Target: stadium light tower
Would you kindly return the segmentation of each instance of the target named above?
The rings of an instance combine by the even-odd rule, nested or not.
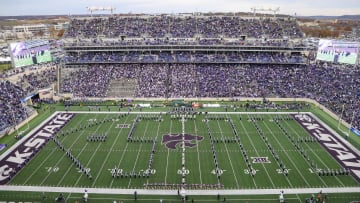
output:
[[[253,13],[255,17],[256,15],[256,11],[265,11],[272,12],[274,13],[274,17],[276,17],[276,12],[277,14],[280,10],[280,7],[274,8],[275,9],[269,8],[266,9],[262,8],[252,7],[251,10]]]
[[[85,8],[91,13],[91,17],[92,15],[92,13],[96,11],[110,11],[111,14],[113,14],[113,11],[117,9],[116,8],[111,6],[105,7],[89,6]]]

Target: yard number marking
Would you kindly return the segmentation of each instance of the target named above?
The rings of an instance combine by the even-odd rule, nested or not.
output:
[[[59,167],[45,167],[45,169],[48,173],[53,172],[58,172],[59,171]]]

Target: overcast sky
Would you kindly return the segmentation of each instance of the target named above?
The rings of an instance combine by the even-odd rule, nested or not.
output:
[[[217,11],[232,12],[249,12],[252,7],[262,8],[267,9],[280,7],[280,13],[284,14],[297,15],[339,15],[360,14],[360,0],[0,0],[0,16],[19,15],[38,15],[61,14],[87,14],[86,6],[112,6],[116,8],[115,13],[169,13],[192,12],[213,12]]]

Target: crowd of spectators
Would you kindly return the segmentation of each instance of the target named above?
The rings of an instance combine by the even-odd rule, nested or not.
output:
[[[78,39],[64,39],[63,43],[65,47],[69,47],[98,46],[114,47],[125,46],[157,46],[161,45],[165,46],[173,46],[175,45],[180,46],[184,45],[195,46],[216,46],[220,47],[225,45],[228,46],[261,47],[304,47],[306,46],[304,42],[300,40],[276,39],[271,39],[265,38],[261,39],[241,38],[127,38],[123,39],[113,38],[86,39],[80,38]]]
[[[34,72],[31,72],[27,74],[23,74],[16,83],[16,85],[20,87],[28,94],[41,89],[48,88],[57,81],[56,67],[50,66],[49,67],[43,70]]]
[[[353,125],[360,128],[360,89],[360,72],[359,68],[336,65],[312,64],[306,65],[306,59],[300,54],[296,54],[284,51],[278,52],[276,48],[272,51],[241,51],[237,52],[219,51],[215,48],[208,51],[188,51],[184,50],[166,51],[159,48],[158,51],[95,51],[87,52],[67,51],[64,62],[70,64],[91,64],[84,68],[64,68],[60,88],[62,93],[71,93],[77,97],[106,97],[112,80],[129,79],[136,82],[134,97],[185,98],[198,97],[280,97],[311,98],[326,106],[339,116],[344,109],[342,117],[350,124],[353,112],[356,112]],[[149,45],[193,45],[198,47],[210,45],[216,47],[226,46],[287,47],[303,47],[302,42],[287,39],[303,38],[303,34],[299,28],[294,18],[259,18],[219,15],[131,15],[120,16],[113,15],[108,17],[84,18],[76,18],[71,20],[70,25],[64,36],[64,47],[97,45],[106,46],[132,45],[136,46]],[[56,68],[50,68],[41,71],[22,74],[14,86],[11,82],[0,82],[1,112],[0,130],[19,122],[26,117],[26,112],[20,104],[20,98],[38,89],[47,88],[57,80]],[[8,72],[0,77],[6,77],[34,69],[30,67]]]
[[[47,63],[49,64],[36,65],[14,69],[5,73],[3,77],[7,79],[0,81],[0,135],[7,131],[11,127],[17,124],[25,119],[29,116],[30,109],[25,106],[21,105],[21,100],[30,94],[35,92],[38,90],[46,88],[51,87],[51,85],[57,81],[56,68],[53,63]]]
[[[140,52],[107,52],[103,51],[101,52],[83,52],[79,53],[73,52],[68,53],[64,59],[65,63],[114,63],[112,62],[121,63],[166,63],[170,62],[187,63],[203,63],[207,62],[226,63],[230,62],[235,63],[290,63],[295,64],[306,63],[306,58],[299,54],[291,54],[291,55],[280,52],[222,52],[220,51],[215,53],[201,52],[197,52],[195,53],[188,51],[164,52],[166,51],[146,53]]]
[[[261,38],[265,36],[270,39],[287,37],[294,38],[301,38],[303,35],[297,24],[295,19],[289,18],[245,18],[238,16],[227,16],[223,15],[213,16],[188,16],[176,15],[172,16],[166,15],[150,16],[146,15],[138,16],[118,16],[114,15],[109,17],[85,18],[76,18],[71,20],[70,25],[65,37],[72,38],[80,37],[91,38],[96,38],[99,36],[103,36],[111,38],[118,38],[122,36],[133,38],[139,38],[143,37],[152,38],[164,38],[168,37],[175,38],[193,38],[197,37],[208,38],[238,38],[241,36],[248,36],[254,38]]]
[[[65,93],[72,93],[76,96],[81,97],[104,97],[111,80],[118,79],[137,79],[135,97],[153,97],[176,98],[201,97],[262,97],[307,98],[313,99],[332,110],[339,116],[342,111],[342,107],[344,104],[344,111],[343,118],[350,122],[353,112],[356,112],[353,124],[360,128],[360,99],[360,69],[358,68],[336,65],[327,66],[323,65],[287,65],[253,64],[240,65],[232,64],[129,64],[108,65],[105,64],[101,65],[91,65],[86,71],[82,70],[74,71],[66,78],[62,80],[61,90]]]
[[[282,65],[260,64],[151,64],[95,64],[85,68],[63,68],[75,70],[68,74],[61,80],[61,93],[71,93],[79,97],[105,97],[111,81],[118,79],[136,79],[135,97],[189,98],[194,97],[278,97],[311,98],[326,106],[338,115],[342,114],[343,119],[350,123],[355,112],[352,124],[360,128],[360,101],[360,71],[358,67],[339,65],[312,64],[308,65]],[[49,68],[42,71],[22,75],[16,86],[8,81],[1,82],[1,114],[5,119],[1,120],[0,130],[4,129],[10,125],[25,118],[27,113],[20,103],[20,99],[36,89],[45,88],[56,81],[56,68]],[[167,56],[162,56],[167,61]]]
[[[0,118],[1,116],[0,123],[0,132],[5,131],[12,126],[22,121],[26,118],[28,114],[26,110],[22,105],[20,101],[25,95],[25,92],[19,87],[15,85],[8,81],[0,81]]]

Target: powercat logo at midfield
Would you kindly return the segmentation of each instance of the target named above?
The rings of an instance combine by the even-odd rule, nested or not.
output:
[[[177,145],[181,145],[183,136],[182,134],[166,134],[168,135],[163,135],[162,140],[162,144],[165,144],[166,147],[170,149],[176,149]],[[197,141],[199,141],[203,140],[204,137],[196,135],[186,134],[184,134],[184,141],[185,147],[189,147],[191,148],[196,146]]]
[[[304,128],[313,136],[319,140],[320,144],[322,144],[325,148],[343,167],[351,170],[354,177],[360,183],[360,156],[343,143],[340,139],[331,133],[328,129],[323,126],[316,120],[309,115],[305,114],[297,114],[293,115],[296,121],[300,123],[300,125]]]
[[[61,113],[59,114],[55,114],[52,119],[51,119],[40,127],[39,129],[29,136],[26,136],[18,146],[6,155],[1,158],[0,163],[0,184],[6,184],[42,147],[63,127],[64,127],[69,120],[74,116],[74,114],[68,113]]]

